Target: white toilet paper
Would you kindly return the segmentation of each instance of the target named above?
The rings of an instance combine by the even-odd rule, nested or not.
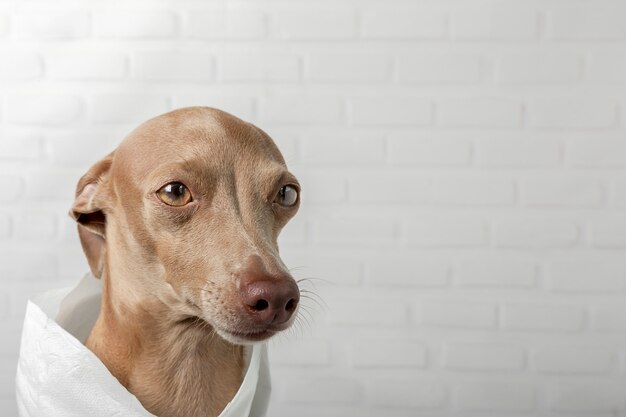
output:
[[[136,397],[126,390],[91,351],[83,345],[98,315],[100,306],[101,281],[87,274],[75,288],[48,292],[28,303],[23,329],[16,381],[18,410],[21,417],[144,417],[153,415],[144,409]],[[219,417],[265,417],[270,391],[270,382],[266,344],[258,344],[253,347],[243,383],[233,399],[221,413]]]

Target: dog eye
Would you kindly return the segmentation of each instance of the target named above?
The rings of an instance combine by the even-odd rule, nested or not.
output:
[[[297,203],[298,199],[298,191],[295,186],[291,185],[284,185],[279,191],[274,201],[276,203],[284,207],[292,207]]]
[[[189,203],[192,199],[191,193],[185,185],[181,183],[177,182],[173,182],[166,185],[157,191],[157,195],[160,200],[166,204],[171,206],[180,207],[185,205]]]

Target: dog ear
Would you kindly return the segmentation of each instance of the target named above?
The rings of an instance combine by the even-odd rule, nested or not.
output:
[[[77,223],[79,236],[83,250],[87,258],[92,274],[96,277],[101,278],[104,262],[106,232],[106,218],[105,209],[109,200],[108,194],[109,178],[109,173],[114,154],[113,152],[94,165],[82,176],[77,185],[74,203],[69,214]]]

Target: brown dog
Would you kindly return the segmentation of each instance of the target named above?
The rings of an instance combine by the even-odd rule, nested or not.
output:
[[[104,279],[101,313],[86,343],[123,385],[138,398],[147,410],[158,416],[217,416],[238,390],[243,377],[243,345],[264,340],[289,327],[294,319],[300,296],[298,287],[279,257],[277,239],[280,230],[297,211],[299,204],[299,186],[272,140],[258,128],[222,111],[197,107],[174,111],[146,122],[130,134],[115,151],[94,165],[79,181],[71,215],[77,221],[81,242],[93,274]]]

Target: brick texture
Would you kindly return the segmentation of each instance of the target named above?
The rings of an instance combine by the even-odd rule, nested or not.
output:
[[[624,399],[622,394],[623,384],[593,384],[581,382],[582,383],[562,383],[555,386],[551,389],[550,402],[552,409],[559,412],[578,413],[614,413],[624,409]]]
[[[496,6],[486,8],[479,7],[461,8],[452,11],[452,31],[454,38],[462,40],[497,40],[504,41],[533,39],[538,36],[538,11],[531,8]]]
[[[451,55],[447,54],[435,55],[432,54],[428,55],[406,55],[398,57],[398,79],[403,82],[428,83],[467,83],[478,82],[482,76],[481,71],[482,67],[480,57],[468,55]]]
[[[617,120],[617,112],[616,103],[608,99],[595,99],[587,97],[574,97],[566,99],[562,98],[540,99],[536,100],[530,104],[530,122],[532,126],[537,128],[560,129],[597,129],[608,128],[616,124]]]
[[[389,151],[389,162],[394,165],[435,166],[444,166],[467,165],[470,163],[472,156],[472,144],[466,134],[436,134],[416,133],[414,134],[394,134],[390,136],[387,142]]]
[[[302,186],[302,208],[279,237],[282,258],[304,290],[297,326],[270,342],[273,392],[269,417],[411,416],[438,417],[518,416],[601,417],[626,415],[626,81],[626,6],[622,0],[484,1],[272,0],[120,2],[0,0],[0,335],[0,415],[15,416],[14,373],[26,300],[42,290],[74,284],[87,269],[73,222],[67,215],[79,177],[141,122],[175,108],[198,105],[221,108],[255,124],[273,137]]]
[[[561,345],[538,348],[532,355],[532,366],[541,373],[564,374],[601,374],[609,372],[615,366],[616,354],[609,349],[603,348],[593,348],[566,346]]]
[[[442,383],[430,382],[419,382],[399,380],[390,381],[388,380],[378,380],[372,382],[367,393],[367,403],[374,407],[380,407],[416,409],[426,410],[442,408],[445,404],[447,399],[447,394],[446,387]]]
[[[364,36],[369,38],[398,39],[436,39],[445,37],[447,34],[447,17],[445,13],[425,10],[420,10],[404,9],[399,7],[381,9],[373,8],[366,10],[363,17],[363,28]]]
[[[131,11],[112,11],[95,12],[93,16],[93,32],[96,37],[115,38],[147,39],[158,38],[167,38],[178,34],[177,13],[170,11],[155,11],[151,10]]]
[[[194,53],[160,53],[141,53],[133,57],[133,68],[134,76],[139,79],[153,81],[166,81],[166,80],[199,82],[212,80],[214,77],[214,69],[213,58],[210,54]]]
[[[506,256],[503,256],[497,259],[481,257],[477,258],[467,259],[457,262],[455,268],[454,279],[457,284],[464,287],[473,287],[477,288],[484,287],[498,288],[517,287],[532,287],[537,282],[537,265],[531,261],[522,259],[512,259]]]
[[[270,32],[273,37],[284,39],[312,39],[316,40],[323,39],[341,39],[352,38],[356,36],[357,26],[357,19],[355,11],[347,9],[326,9],[313,7],[308,10],[301,8],[291,8],[283,10],[277,10],[270,14]]]
[[[440,327],[479,328],[487,328],[494,327],[496,323],[497,311],[496,306],[491,304],[475,303],[469,303],[461,301],[456,302],[436,301],[427,301],[416,306],[416,318],[424,324],[428,326]]]
[[[358,340],[353,346],[351,352],[353,365],[358,368],[386,368],[395,367],[402,368],[406,367],[425,368],[428,359],[427,351],[424,345],[418,342],[398,340],[390,340],[386,341],[385,340]]]
[[[83,11],[68,9],[64,10],[63,9],[49,10],[46,12],[28,10],[30,11],[17,12],[14,18],[15,23],[12,29],[16,37],[24,39],[37,40],[68,40],[84,38],[92,33],[91,21],[89,14]]]
[[[3,54],[3,59],[0,63],[0,77],[6,81],[12,80],[17,81],[34,80],[43,77],[43,67],[41,57],[34,53],[16,52]]]
[[[183,33],[191,39],[255,39],[262,38],[267,35],[266,16],[262,11],[252,10],[247,11],[211,9],[200,9],[186,12],[183,28]]]
[[[476,158],[478,163],[487,167],[531,168],[536,167],[550,167],[559,164],[561,157],[561,145],[557,138],[547,135],[542,135],[529,137],[529,134],[522,134],[516,133],[480,135],[481,137],[477,142]]]
[[[585,312],[583,308],[575,306],[540,304],[508,304],[503,307],[502,325],[505,329],[531,331],[560,331],[565,332],[576,331],[582,329],[585,317]]]
[[[438,103],[439,121],[442,126],[449,127],[470,127],[515,128],[521,126],[522,120],[522,104],[515,101],[491,98],[463,98],[461,99],[444,99]]]
[[[570,40],[624,40],[626,37],[626,24],[619,16],[626,12],[626,8],[622,5],[613,3],[600,8],[588,9],[584,7],[556,7],[549,11],[548,16],[548,30],[551,37],[555,39]]]
[[[355,125],[362,125],[367,126],[382,125],[391,126],[404,125],[408,126],[415,125],[429,125],[432,121],[432,105],[430,100],[403,96],[395,98],[384,97],[366,98],[356,98],[350,101],[352,113],[352,120]]]
[[[574,82],[581,79],[582,65],[582,61],[581,57],[571,54],[567,55],[559,55],[553,54],[530,54],[511,55],[503,56],[498,59],[497,70],[497,77],[500,82],[507,83],[563,83]]]
[[[268,82],[275,81],[297,81],[300,76],[300,61],[298,56],[294,55],[260,54],[230,54],[221,56],[218,64],[220,80],[226,82],[244,81],[255,82],[264,81]]]
[[[590,54],[587,63],[588,68],[587,73],[588,79],[601,82],[624,82],[626,79],[626,56],[622,51],[616,50],[610,50],[610,52],[598,52]]]
[[[445,347],[445,367],[449,369],[471,371],[518,371],[523,369],[525,365],[525,353],[523,349],[515,346],[511,346],[488,344],[451,344]]]
[[[528,412],[534,409],[537,400],[535,390],[532,385],[509,382],[489,382],[466,384],[460,385],[455,393],[455,400],[458,408],[466,412],[489,411],[497,411],[501,413],[513,413]]]

